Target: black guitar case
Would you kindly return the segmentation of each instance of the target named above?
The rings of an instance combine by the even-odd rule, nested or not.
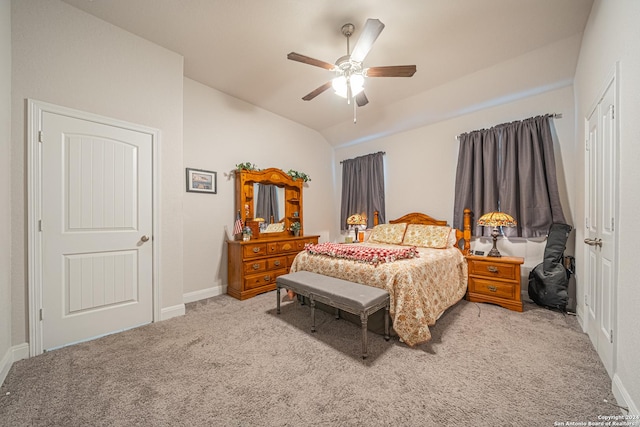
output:
[[[559,223],[553,223],[550,228],[544,253],[543,262],[537,265],[529,274],[528,293],[530,298],[537,304],[544,307],[555,309],[565,312],[568,300],[568,288],[570,273],[565,267],[564,262],[564,252],[569,235],[572,228],[570,225]]]

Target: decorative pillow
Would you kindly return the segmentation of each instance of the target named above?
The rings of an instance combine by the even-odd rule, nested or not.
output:
[[[375,243],[396,244],[398,245],[402,243],[405,232],[407,225],[406,223],[401,223],[397,224],[380,224],[374,227],[368,240],[370,242]]]
[[[442,249],[446,248],[448,243],[451,232],[451,227],[445,226],[424,225],[416,224],[409,224],[402,242],[402,245],[406,245],[430,248]]]
[[[449,237],[446,248],[451,248],[456,247],[458,242],[457,239],[456,232],[457,230],[453,228],[451,228],[451,233],[450,231]]]

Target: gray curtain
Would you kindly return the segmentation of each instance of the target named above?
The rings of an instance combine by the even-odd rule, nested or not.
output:
[[[266,185],[258,184],[258,194],[256,208],[256,217],[264,218],[268,224],[272,215],[274,218],[274,222],[279,222],[280,218],[279,218],[277,194],[277,186],[273,185]]]
[[[547,235],[550,225],[554,222],[566,223],[560,200],[557,181],[553,139],[550,126],[551,117],[547,115],[508,124],[502,130],[502,141],[500,179],[500,200],[501,210],[508,213],[518,221],[518,227],[503,230],[507,236],[535,237]]]
[[[340,218],[342,231],[347,229],[346,219],[352,214],[365,212],[368,220],[367,228],[373,226],[374,211],[379,211],[379,222],[384,224],[386,215],[385,210],[383,153],[380,152],[342,161],[342,185],[341,214]]]
[[[481,130],[460,135],[460,144],[456,179],[453,226],[461,229],[463,220],[463,210],[468,207],[474,213],[474,222],[483,214],[492,211],[503,211],[514,217],[518,223],[517,227],[503,229],[506,236],[530,237],[545,236],[552,222],[565,222],[558,191],[553,146],[553,139],[550,127],[551,115],[547,115],[497,126],[487,130]],[[489,227],[481,227],[475,226],[474,235],[490,235]]]
[[[474,215],[474,223],[483,213],[498,210],[498,162],[499,138],[496,132],[489,130],[482,130],[460,135],[460,145],[456,177],[454,205],[454,216],[453,227],[463,229],[463,213],[465,208],[470,208]],[[491,230],[484,230],[485,227],[477,226],[473,232],[475,236],[490,235]]]

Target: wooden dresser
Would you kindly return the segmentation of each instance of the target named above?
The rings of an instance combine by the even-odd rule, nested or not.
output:
[[[303,250],[306,243],[317,244],[319,236],[308,236],[292,237],[267,238],[245,241],[228,241],[228,284],[227,293],[236,298],[243,300],[264,292],[274,290],[276,286],[276,277],[287,273],[296,255]]]
[[[466,258],[468,262],[468,285],[467,300],[474,302],[484,302],[497,304],[505,308],[520,312],[524,311],[521,299],[521,286],[520,267],[525,259],[518,257],[489,257],[468,255]]]

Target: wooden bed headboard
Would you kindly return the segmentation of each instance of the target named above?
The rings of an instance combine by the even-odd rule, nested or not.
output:
[[[437,220],[423,213],[410,213],[393,220],[389,220],[390,224],[402,223],[430,225],[448,226],[447,221],[443,220]],[[457,246],[460,250],[459,245],[460,240],[463,240],[463,249],[461,249],[463,255],[468,255],[470,252],[471,228],[471,218],[472,214],[470,209],[464,209],[463,230],[456,229],[456,236],[458,244]],[[379,218],[377,210],[374,214],[374,226],[379,224]]]

